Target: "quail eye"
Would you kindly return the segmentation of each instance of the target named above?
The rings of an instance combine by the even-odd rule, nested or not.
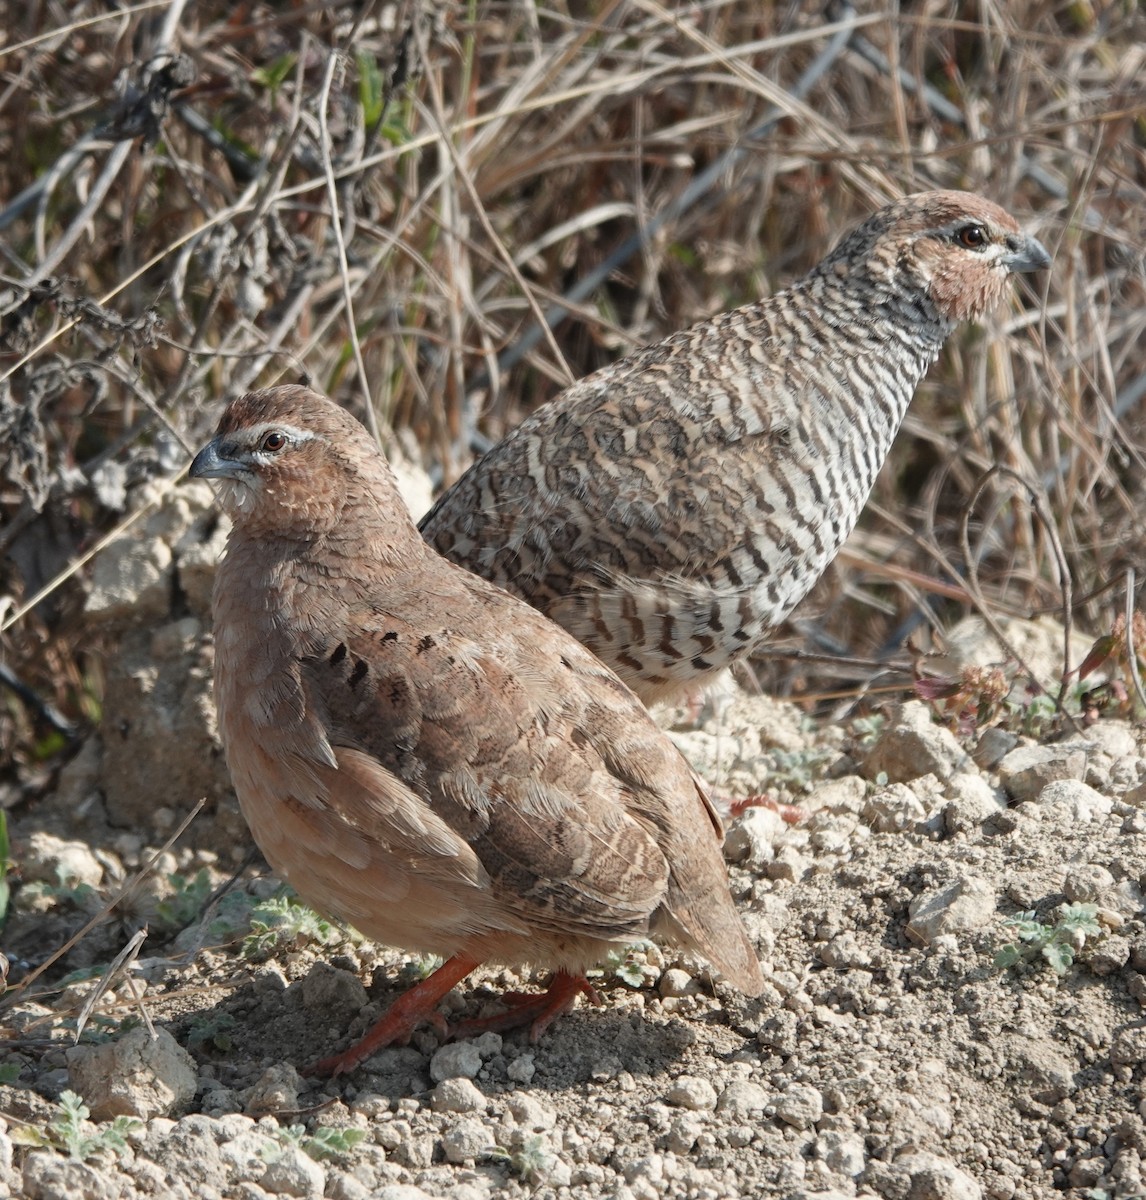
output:
[[[286,435],[279,431],[271,431],[266,434],[261,441],[259,450],[270,453],[277,453],[284,449],[287,443],[287,439]]]
[[[961,245],[970,249],[980,248],[987,243],[987,235],[985,229],[980,225],[972,224],[960,228],[956,234],[956,238]]]

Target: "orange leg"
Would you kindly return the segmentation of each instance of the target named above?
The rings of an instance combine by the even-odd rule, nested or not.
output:
[[[307,1069],[306,1075],[337,1075],[351,1071],[377,1050],[397,1042],[404,1044],[423,1021],[430,1020],[444,1030],[445,1022],[434,1010],[445,995],[480,964],[479,960],[455,954],[440,967],[397,999],[359,1041],[343,1052],[320,1060]]]
[[[584,976],[557,970],[547,990],[542,994],[513,992],[504,994],[500,1000],[508,1006],[508,1011],[487,1017],[470,1019],[461,1022],[451,1030],[452,1037],[465,1038],[488,1032],[502,1032],[530,1025],[530,1042],[537,1042],[555,1019],[572,1008],[579,994],[585,994],[592,1004],[601,1004],[601,997]]]

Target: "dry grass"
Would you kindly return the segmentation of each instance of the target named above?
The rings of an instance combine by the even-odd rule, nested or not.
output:
[[[902,12],[836,10],[842,29],[816,4],[626,2],[313,5],[143,3],[118,11],[60,1],[8,7],[0,105],[0,231],[5,291],[0,298],[0,599],[6,606],[0,656],[34,695],[5,691],[0,716],[5,757],[42,758],[47,721],[34,696],[79,721],[99,697],[98,657],[76,617],[87,555],[126,520],[137,484],[178,470],[229,392],[301,376],[356,407],[447,482],[526,411],[627,348],[769,292],[815,262],[849,224],[898,193],[945,185],[983,192],[1013,210],[1053,251],[1054,270],[1025,283],[991,330],[963,330],[922,389],[856,538],[825,585],[847,597],[823,628],[852,654],[887,651],[917,619],[949,623],[965,585],[993,612],[1061,610],[1072,593],[1076,621],[1101,633],[1125,606],[1126,569],[1143,560],[1146,357],[1146,19],[1137,4],[935,3]],[[531,340],[535,321],[603,267],[604,276],[552,331]],[[632,255],[618,254],[636,230],[652,230]]]

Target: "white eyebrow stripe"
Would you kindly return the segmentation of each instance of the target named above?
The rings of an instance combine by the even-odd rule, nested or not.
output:
[[[249,428],[249,434],[252,440],[258,442],[268,433],[273,431],[285,433],[292,441],[301,442],[314,439],[317,435],[311,430],[304,429],[279,421],[269,421]]]

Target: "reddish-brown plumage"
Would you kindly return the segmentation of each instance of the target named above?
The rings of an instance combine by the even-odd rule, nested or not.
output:
[[[221,503],[234,522],[215,590],[216,698],[227,759],[244,815],[269,862],[310,903],[386,943],[448,958],[445,967],[407,998],[358,1046],[321,1066],[346,1070],[377,1046],[408,1034],[448,988],[481,961],[534,962],[557,970],[550,994],[503,1021],[528,1019],[536,1034],[586,986],[581,975],[614,945],[653,934],[703,955],[742,990],[755,995],[762,987],[761,971],[728,895],[719,825],[700,782],[629,690],[571,637],[515,598],[443,560],[422,541],[399,499],[389,468],[360,424],[330,401],[301,387],[283,387],[248,395],[228,406],[215,439],[197,456],[191,474],[222,480]]]

